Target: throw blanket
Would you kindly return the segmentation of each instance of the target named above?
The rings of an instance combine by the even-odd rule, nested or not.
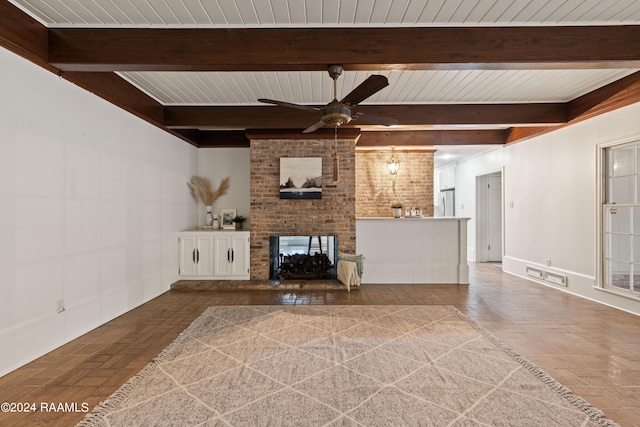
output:
[[[358,275],[357,265],[356,262],[339,260],[337,267],[337,274],[338,278],[342,283],[346,285],[348,291],[350,291],[351,286],[358,287],[360,284],[360,279]]]

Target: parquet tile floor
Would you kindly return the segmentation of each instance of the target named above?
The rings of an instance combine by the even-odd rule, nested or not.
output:
[[[640,426],[640,317],[583,299],[504,273],[495,264],[471,264],[471,285],[365,285],[349,293],[342,291],[170,291],[28,364],[0,378],[0,402],[20,402],[85,403],[91,408],[106,398],[147,364],[206,308],[215,305],[284,304],[448,304],[456,307],[578,394],[605,412],[606,416],[624,426]],[[0,426],[72,426],[85,416],[80,412],[39,412],[26,414],[0,413]]]

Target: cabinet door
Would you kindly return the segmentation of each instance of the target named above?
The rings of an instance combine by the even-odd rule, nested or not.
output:
[[[194,236],[180,236],[179,247],[179,260],[180,276],[197,276],[197,271],[196,253],[197,245],[197,238]]]
[[[230,274],[236,276],[249,274],[249,238],[246,236],[235,236],[231,238],[231,250],[232,248],[231,257],[231,269]]]
[[[213,262],[214,238],[210,236],[197,237],[197,250],[196,254],[197,268],[197,276],[209,276],[214,274]]]
[[[229,276],[231,273],[231,236],[215,236],[214,241],[214,270],[213,274],[220,276]]]

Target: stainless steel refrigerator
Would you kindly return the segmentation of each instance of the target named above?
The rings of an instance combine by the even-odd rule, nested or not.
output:
[[[455,189],[440,190],[440,216],[455,216]]]

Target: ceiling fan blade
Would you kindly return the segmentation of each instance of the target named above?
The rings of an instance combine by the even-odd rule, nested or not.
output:
[[[358,104],[374,94],[389,85],[387,78],[381,75],[371,75],[363,82],[347,95],[341,102],[353,106]]]
[[[311,133],[324,126],[326,124],[321,120],[318,122],[317,122],[309,127],[302,132],[304,133]]]
[[[319,108],[311,106],[297,104],[280,101],[273,100],[267,99],[258,99],[259,102],[276,105],[277,106],[299,109],[309,111],[319,111]]]
[[[398,119],[377,115],[365,113],[360,113],[360,112],[353,115],[353,120],[357,120],[361,117],[365,117],[365,120],[369,123],[379,125],[389,126],[396,125],[400,122]]]

